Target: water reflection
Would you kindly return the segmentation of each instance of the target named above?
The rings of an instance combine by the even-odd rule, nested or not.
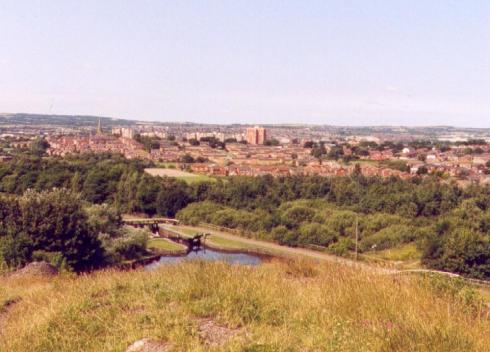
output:
[[[146,269],[150,270],[154,269],[159,266],[165,264],[174,263],[178,263],[187,260],[193,260],[200,259],[198,260],[217,261],[223,261],[227,262],[231,264],[252,265],[258,265],[263,261],[258,255],[243,253],[233,253],[221,252],[213,250],[207,249],[201,249],[203,250],[189,252],[186,256],[166,256],[162,257],[157,261],[151,263],[145,266]]]

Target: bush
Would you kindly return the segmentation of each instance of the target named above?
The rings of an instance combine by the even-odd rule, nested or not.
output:
[[[7,197],[0,198],[0,207],[2,211],[0,215],[0,246],[3,259],[10,265],[21,265],[32,260],[33,251],[43,251],[47,253],[61,253],[68,266],[75,271],[82,271],[102,266],[103,250],[95,232],[89,225],[79,196],[65,189],[56,189],[48,192],[27,191],[22,197]]]
[[[185,208],[181,210],[176,214],[176,218],[186,224],[195,225],[199,224],[201,222],[212,223],[212,218],[216,212],[224,209],[224,207],[218,204],[208,201],[193,203],[189,205]]]
[[[355,248],[355,246],[353,242],[350,238],[343,237],[338,241],[329,246],[329,248],[328,248],[330,252],[336,255],[342,256],[346,256],[349,252]]]
[[[109,238],[107,234],[101,234],[99,237],[104,245],[106,256],[106,262],[114,264],[114,263],[118,263],[124,260],[134,259],[138,259],[147,254],[148,232],[144,230],[126,227],[123,230],[121,235],[117,238],[113,239]]]
[[[310,244],[322,246],[328,246],[336,241],[337,237],[333,231],[327,226],[316,223],[305,223],[300,225],[298,232],[299,232],[298,243],[302,245],[306,245]]]
[[[289,228],[293,228],[298,227],[300,223],[305,222],[311,221],[315,215],[315,211],[311,208],[300,206],[294,206],[283,213],[281,222]]]
[[[435,234],[428,238],[426,241],[422,258],[422,263],[432,268],[440,270],[449,271],[477,278],[486,278],[490,277],[490,240],[481,236],[478,234],[467,229],[454,229],[447,235],[443,235]]]
[[[295,246],[297,245],[297,234],[296,234],[292,231],[288,230],[284,225],[281,225],[276,227],[271,231],[271,235],[272,239],[280,244],[284,245]]]
[[[364,251],[375,248],[377,250],[383,250],[389,248],[394,247],[401,244],[411,242],[415,240],[416,236],[412,227],[404,225],[392,225],[383,229],[372,235],[362,239],[360,248]]]

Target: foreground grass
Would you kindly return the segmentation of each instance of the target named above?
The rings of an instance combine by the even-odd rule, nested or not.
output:
[[[171,343],[176,351],[458,351],[485,351],[490,343],[490,321],[479,301],[471,290],[438,279],[376,275],[333,264],[318,266],[303,262],[269,263],[258,267],[232,266],[222,263],[191,262],[177,265],[167,265],[154,272],[137,271],[123,272],[107,271],[79,277],[59,277],[54,279],[30,278],[0,278],[0,303],[15,297],[16,302],[0,315],[0,351],[18,352],[65,351],[123,351],[134,341],[144,337],[150,337]],[[199,317],[209,318],[224,326],[239,328],[241,332],[221,346],[207,347],[200,340],[196,325]]]

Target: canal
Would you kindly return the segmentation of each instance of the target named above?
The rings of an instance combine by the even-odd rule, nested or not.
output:
[[[263,257],[257,254],[243,253],[237,253],[223,252],[205,248],[196,251],[192,251],[185,255],[175,256],[163,256],[158,260],[148,264],[144,267],[148,270],[152,270],[162,265],[176,263],[191,260],[220,261],[227,262],[231,264],[252,265],[259,265],[264,259]]]

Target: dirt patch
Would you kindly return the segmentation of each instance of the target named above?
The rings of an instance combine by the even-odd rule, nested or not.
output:
[[[139,340],[137,341],[127,348],[126,352],[167,352],[171,351],[171,347],[169,344],[145,338],[146,339]]]
[[[11,308],[17,303],[21,301],[21,297],[12,297],[0,302],[0,332],[2,331],[6,321],[7,315]]]
[[[199,175],[175,169],[153,168],[146,168],[144,171],[149,174],[153,176],[159,176],[164,177],[162,176],[173,177],[198,177]]]
[[[43,261],[39,262],[34,262],[30,263],[23,268],[12,273],[12,277],[38,276],[46,277],[50,277],[54,276],[58,274],[58,270],[51,265]]]
[[[214,320],[210,319],[197,319],[198,333],[201,340],[205,345],[212,347],[220,346],[226,343],[231,339],[243,333],[243,329],[235,329],[229,328],[225,326],[217,324]]]

